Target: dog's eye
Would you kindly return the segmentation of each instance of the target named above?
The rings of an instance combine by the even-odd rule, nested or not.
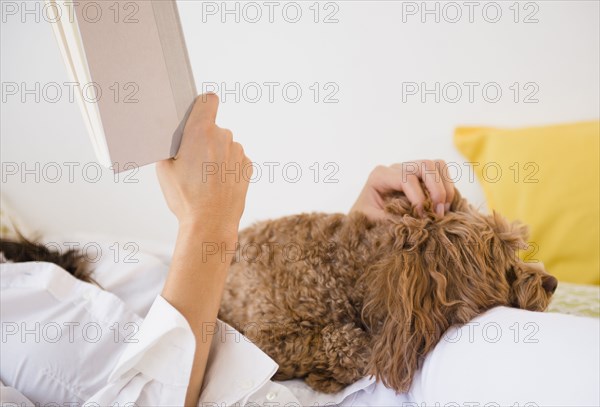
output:
[[[516,280],[516,276],[515,272],[513,268],[509,268],[506,272],[506,278],[508,283],[511,284]]]

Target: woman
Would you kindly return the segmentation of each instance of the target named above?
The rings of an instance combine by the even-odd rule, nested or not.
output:
[[[71,275],[61,268],[49,263],[2,264],[2,351],[1,358],[2,402],[28,406],[36,402],[43,404],[96,403],[90,405],[197,405],[202,393],[202,401],[222,403],[211,394],[219,391],[205,379],[210,355],[214,372],[221,368],[217,362],[229,355],[254,353],[255,357],[249,367],[255,369],[258,380],[252,383],[234,383],[232,388],[220,391],[234,403],[262,393],[266,399],[286,391],[275,384],[268,380],[277,367],[268,357],[248,343],[227,352],[223,348],[227,343],[213,340],[215,328],[224,326],[215,324],[228,267],[236,244],[239,222],[244,208],[249,176],[240,172],[251,164],[241,145],[233,141],[231,132],[215,125],[219,99],[210,93],[198,98],[186,125],[180,150],[176,158],[157,163],[158,178],[169,208],[176,216],[180,226],[170,268],[160,295],[147,291],[155,298],[144,320],[127,308],[127,301],[84,281],[86,275]],[[445,170],[443,161],[422,161],[410,166],[396,165],[375,169],[351,211],[361,211],[373,218],[383,217],[381,194],[395,190],[405,192],[414,205],[420,205],[425,197],[418,178],[424,181],[440,214],[447,210],[454,194],[454,185],[441,173]],[[236,167],[239,176],[210,176],[202,180],[203,163],[220,162],[229,170]],[[225,261],[218,255],[204,257],[202,247],[205,242],[219,242]],[[347,391],[347,395],[360,391],[372,383],[368,379]],[[135,341],[123,341],[130,333],[135,330]],[[292,392],[286,396],[288,401],[298,401]],[[237,393],[237,386],[246,390]]]

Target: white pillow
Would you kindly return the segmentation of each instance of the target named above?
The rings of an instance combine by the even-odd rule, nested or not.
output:
[[[505,307],[497,307],[476,318],[467,325],[451,328],[437,346],[427,357],[422,368],[415,377],[409,398],[418,402],[447,407],[456,406],[516,406],[520,407],[549,406],[600,406],[600,320],[595,318],[579,317],[561,314],[533,312]]]

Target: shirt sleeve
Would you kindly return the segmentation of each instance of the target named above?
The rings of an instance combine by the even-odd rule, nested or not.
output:
[[[147,316],[143,321],[134,341],[127,345],[109,377],[107,384],[82,405],[117,406],[133,405],[138,406],[170,406],[183,405],[191,372],[195,347],[195,338],[187,321],[177,310],[162,297],[158,296],[153,303]],[[0,404],[27,407],[35,407],[34,403],[15,388],[6,386],[0,381]]]
[[[98,405],[122,405],[128,403],[139,405],[183,405],[191,372],[195,348],[195,337],[186,319],[170,304],[162,297],[158,295],[141,326],[135,341],[127,346],[109,377],[107,385],[96,393],[88,402]]]
[[[196,338],[184,316],[161,296],[155,296],[144,319],[133,313],[124,301],[112,293],[78,280],[54,264],[41,263],[2,264],[0,321],[8,327],[3,334],[6,340],[0,348],[0,368],[3,383],[2,402],[25,406],[36,405],[64,405],[69,404],[97,406],[175,406],[184,404],[196,347]],[[277,364],[235,329],[218,320],[205,339],[212,341],[203,384],[201,403],[225,406],[242,403],[251,395],[264,387],[277,369]]]

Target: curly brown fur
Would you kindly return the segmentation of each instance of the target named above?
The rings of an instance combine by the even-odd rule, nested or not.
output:
[[[240,249],[232,265],[218,316],[241,331],[280,365],[275,379],[304,378],[309,386],[323,392],[336,392],[366,375],[373,375],[385,385],[399,392],[407,391],[423,357],[432,350],[450,326],[464,324],[491,307],[510,306],[539,312],[546,308],[558,282],[537,263],[524,263],[515,252],[525,246],[526,228],[517,224],[510,224],[498,214],[486,215],[480,213],[457,194],[451,206],[451,212],[442,217],[435,215],[430,201],[424,205],[425,217],[420,217],[403,194],[396,194],[386,199],[387,220],[371,221],[361,214],[303,214],[259,223],[239,233]]]

